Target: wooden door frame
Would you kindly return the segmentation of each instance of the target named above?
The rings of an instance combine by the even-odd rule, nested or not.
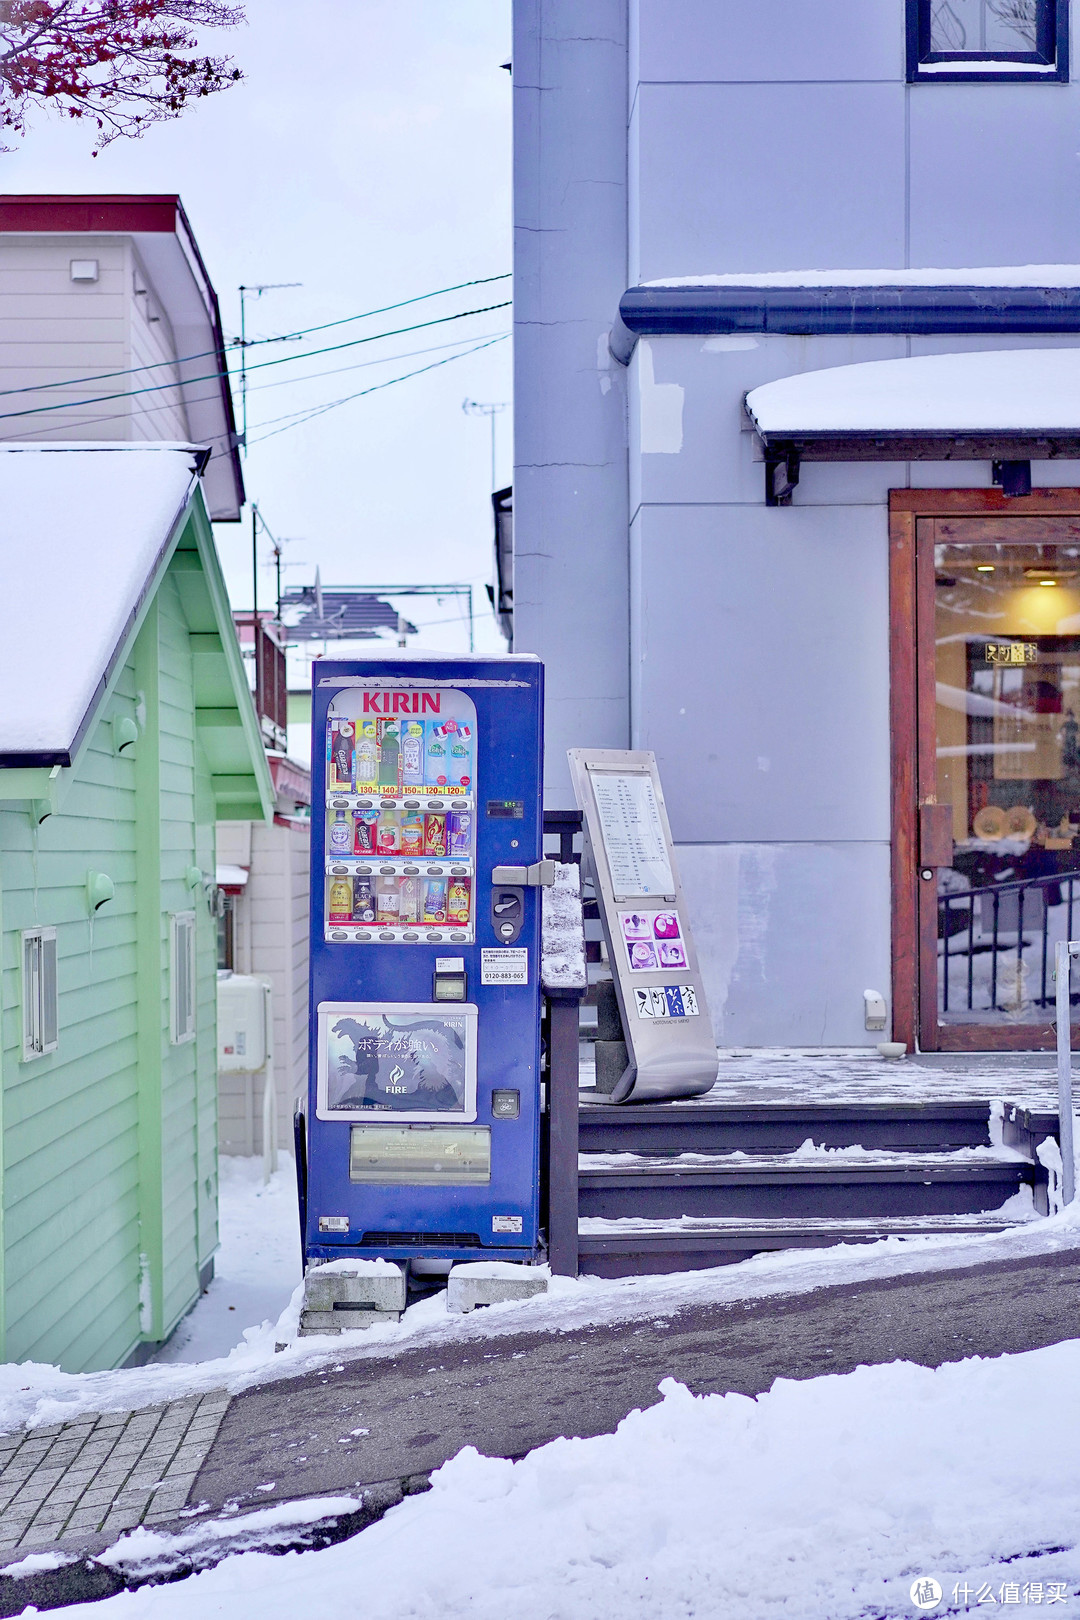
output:
[[[997,489],[898,489],[889,493],[890,700],[892,841],[891,846],[892,938],[892,1038],[915,1050],[921,1033],[920,986],[925,986],[929,963],[920,971],[918,844],[919,773],[917,751],[921,733],[918,723],[918,621],[917,524],[920,519],[984,516],[1040,517],[1080,517],[1080,488],[1044,489],[1027,496],[1007,497]],[[982,1025],[956,1026],[962,1050],[1033,1050],[1053,1047],[1053,1030],[1049,1027],[1033,1040],[1030,1029]]]

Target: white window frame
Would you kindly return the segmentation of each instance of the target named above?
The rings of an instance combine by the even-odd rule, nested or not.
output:
[[[54,1052],[58,1046],[57,934],[55,927],[38,927],[21,933],[22,1015],[22,1050],[23,1062]]]
[[[180,1045],[194,1040],[196,1036],[197,988],[197,946],[196,913],[192,911],[170,913],[169,999],[170,1003],[170,1041],[172,1045]]]

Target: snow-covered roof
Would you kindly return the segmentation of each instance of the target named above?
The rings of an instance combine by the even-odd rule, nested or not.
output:
[[[1047,288],[1080,286],[1080,264],[1057,265],[991,266],[960,268],[891,269],[826,269],[710,274],[651,280],[640,285],[657,288],[734,287],[875,287],[940,286],[1002,288]]]
[[[861,363],[802,373],[761,385],[746,394],[746,410],[762,436],[857,433],[1003,433],[1036,436],[1080,432],[1080,348],[1006,350],[925,356]]]
[[[0,641],[0,756],[25,755],[69,755],[131,625],[156,566],[196,482],[192,446],[172,444],[41,444],[22,446],[0,445],[0,580],[3,586],[3,625]]]

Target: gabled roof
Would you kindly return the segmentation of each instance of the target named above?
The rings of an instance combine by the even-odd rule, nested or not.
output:
[[[197,452],[187,445],[38,443],[24,446],[0,445],[0,580],[3,584],[3,623],[0,632],[0,795],[5,796],[4,772],[18,771],[20,779],[74,763],[103,704],[166,569],[173,565],[190,630],[199,643],[195,663],[196,722],[210,766],[219,818],[272,816],[274,793],[198,480]]]
[[[239,521],[245,497],[218,300],[178,195],[84,195],[0,194],[0,234],[119,235],[132,237],[168,317],[177,348],[177,364],[188,427],[194,440],[212,449],[204,480],[205,496],[211,517],[216,521]]]

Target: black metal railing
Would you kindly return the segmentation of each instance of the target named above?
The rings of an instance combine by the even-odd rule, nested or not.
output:
[[[1053,954],[1050,941],[1051,918],[1064,924],[1061,938],[1073,939],[1074,919],[1080,911],[1080,871],[996,884],[941,894],[938,898],[938,935],[940,943],[942,1011],[1015,1011],[1020,1001],[1041,1006],[1053,1004]],[[999,998],[1011,963],[1013,1008],[1003,1007]],[[954,964],[967,960],[959,1003],[952,980]],[[1024,978],[1035,969],[1037,973],[1038,995],[1024,995]],[[976,975],[976,959],[988,958],[988,973]]]

